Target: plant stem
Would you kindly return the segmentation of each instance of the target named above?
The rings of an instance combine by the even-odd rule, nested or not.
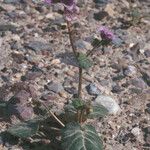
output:
[[[78,98],[82,98],[82,79],[83,73],[82,75],[83,70],[80,66],[79,68],[79,78],[78,91]]]
[[[69,21],[66,21],[67,23],[68,30],[70,42],[73,52],[77,60],[77,54],[75,46],[74,46],[72,33],[71,26]]]
[[[94,50],[100,46],[101,46],[101,45],[103,41],[100,41],[96,46],[95,44],[95,48],[94,46],[88,53],[87,51],[87,56],[90,56],[93,52]]]
[[[76,49],[76,47],[74,46],[72,33],[70,23],[69,21],[66,21],[67,23],[68,30],[70,42],[73,52],[76,58],[76,61],[78,56]],[[78,92],[78,98],[81,98],[82,97],[81,93],[82,95],[82,71],[83,71],[81,67],[79,67],[79,79]]]
[[[66,127],[65,126],[57,117],[54,113],[50,110],[49,109],[44,103],[41,103],[49,113],[62,127]]]

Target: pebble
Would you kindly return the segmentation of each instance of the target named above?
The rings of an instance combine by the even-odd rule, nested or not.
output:
[[[147,104],[146,112],[150,114],[150,103]]]
[[[82,50],[87,49],[89,50],[90,49],[92,49],[92,48],[91,44],[87,42],[82,40],[79,40],[75,42],[76,47],[79,49],[84,49]]]
[[[40,51],[45,50],[51,51],[52,49],[50,44],[39,41],[33,41],[29,42],[27,45],[26,43],[26,47],[31,49],[36,52],[36,51]]]
[[[139,88],[144,89],[147,87],[146,83],[141,79],[143,78],[136,78],[132,80],[131,81],[132,85],[134,85],[134,86]]]
[[[134,127],[131,131],[132,134],[136,137],[140,135],[141,131],[142,130],[138,127]]]
[[[116,85],[113,85],[112,88],[112,92],[115,93],[120,93],[124,90],[121,88],[121,85],[120,87],[117,83]]]
[[[149,58],[150,56],[150,50],[146,50],[144,53],[147,58]]]
[[[53,82],[49,82],[46,86],[48,90],[55,92],[53,93],[58,93],[62,92],[64,88],[63,87],[61,83]]]
[[[16,30],[16,26],[15,26],[11,24],[0,24],[0,31],[15,31]]]
[[[74,94],[73,95],[78,93],[76,88],[74,87],[66,87],[65,90],[67,92],[70,94]]]
[[[36,80],[34,79],[39,78],[42,74],[42,72],[38,71],[39,72],[34,72],[28,71],[30,72],[27,72],[25,76],[22,76],[22,80]]]
[[[101,11],[97,13],[94,13],[94,19],[97,20],[101,20],[108,16],[108,13],[105,11]]]
[[[90,84],[87,86],[86,85],[87,92],[91,95],[97,95],[101,94],[101,92],[97,87],[95,84],[92,83]]]
[[[99,95],[95,100],[93,103],[94,104],[99,105],[103,105],[107,110],[108,108],[108,110],[110,114],[114,114],[115,115],[116,114],[121,110],[115,99],[112,98],[108,96],[103,95]]]
[[[132,77],[132,76],[136,75],[137,71],[136,67],[132,66],[128,66],[124,71],[124,75]]]

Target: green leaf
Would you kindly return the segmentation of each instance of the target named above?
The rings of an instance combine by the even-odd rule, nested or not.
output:
[[[5,102],[0,102],[0,108],[6,108],[7,107],[7,103]]]
[[[102,142],[100,138],[96,132],[95,128],[93,126],[87,125],[81,126],[80,124],[76,123],[68,123],[65,128],[62,129],[62,146],[63,150],[103,150],[103,147]]]
[[[72,100],[72,105],[73,105],[75,109],[80,110],[78,109],[83,109],[85,105],[83,101],[81,99],[77,98]]]
[[[94,47],[98,47],[96,46],[100,45],[101,42],[102,41],[97,38],[94,38],[92,42],[92,46]]]
[[[90,118],[94,118],[103,117],[107,115],[108,113],[108,111],[104,106],[100,105],[97,105],[93,106],[92,110],[88,117]]]
[[[14,125],[7,130],[7,132],[17,137],[24,138],[30,137],[36,134],[38,130],[39,126],[39,125],[36,120],[32,121],[31,120],[26,122],[25,122]]]
[[[92,63],[86,55],[87,54],[79,53],[78,60],[79,66],[83,69],[89,69],[92,65]]]

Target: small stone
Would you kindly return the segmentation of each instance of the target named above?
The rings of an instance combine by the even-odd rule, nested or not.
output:
[[[26,103],[30,97],[30,94],[24,90],[22,90],[18,92],[13,98],[13,103]]]
[[[9,4],[16,4],[21,3],[21,0],[4,0],[4,3]]]
[[[0,31],[15,31],[16,29],[16,27],[14,25],[10,24],[0,24]]]
[[[63,87],[61,83],[51,82],[49,82],[46,87],[47,87],[47,89],[54,92],[54,93],[58,93],[62,91],[63,91]]]
[[[97,95],[101,94],[101,91],[97,88],[95,84],[92,83],[90,84],[86,87],[87,91],[90,95]]]
[[[115,93],[119,93],[124,90],[120,88],[122,87],[118,85],[118,84],[113,86],[112,87],[112,92]]]
[[[146,84],[150,87],[150,72],[143,72],[142,74],[143,76],[142,77]]]
[[[61,92],[59,93],[60,97],[62,97],[66,99],[68,97],[66,93],[65,92]]]
[[[131,132],[135,137],[138,137],[140,135],[141,131],[139,127],[136,127],[132,129]]]
[[[33,118],[34,114],[33,108],[30,106],[25,105],[23,104],[24,105],[18,104],[16,105],[15,106],[16,114],[15,115],[20,119],[25,120],[25,121]]]
[[[94,100],[93,104],[98,105],[103,105],[107,110],[108,108],[109,113],[111,114],[115,114],[120,111],[120,108],[116,101],[112,98],[108,96],[100,95],[95,99],[95,102]]]
[[[74,94],[72,95],[77,94],[77,91],[75,87],[66,87],[65,90],[67,92],[70,94]]]
[[[101,20],[108,16],[108,13],[105,11],[101,11],[97,13],[94,13],[94,19],[97,20]]]
[[[50,45],[50,44],[39,41],[33,41],[29,42],[26,46],[26,47],[31,49],[35,51],[39,51],[46,50],[51,51],[52,49]]]
[[[24,59],[24,55],[20,53],[16,52],[13,52],[12,55],[13,60],[16,62],[20,64],[23,63]]]
[[[35,80],[35,79],[40,77],[42,74],[43,73],[39,71],[37,72],[27,72],[25,76],[21,78],[24,80]]]
[[[150,56],[150,50],[146,50],[144,53],[147,58],[149,58]]]
[[[105,13],[106,11],[109,15],[110,16],[114,18],[114,17],[116,14],[115,7],[113,3],[108,3],[110,4],[107,4],[104,10],[105,10]]]
[[[134,86],[142,89],[145,89],[147,86],[144,81],[140,78],[135,78],[137,79],[133,79],[131,82]]]
[[[124,71],[124,74],[127,76],[131,76],[131,77],[137,73],[137,71],[136,67],[132,66],[128,66]]]
[[[82,50],[87,49],[92,49],[92,48],[91,44],[87,42],[82,40],[79,40],[75,42],[76,47],[79,49],[84,49]]]
[[[146,112],[150,114],[150,108],[149,106],[146,110]]]

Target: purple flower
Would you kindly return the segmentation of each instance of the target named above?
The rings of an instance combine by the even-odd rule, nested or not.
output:
[[[59,2],[61,2],[63,4],[64,8],[64,13],[66,20],[71,21],[76,19],[77,17],[78,12],[79,14],[79,10],[77,6],[76,5],[75,0],[59,0]],[[45,0],[45,3],[50,4],[54,3],[56,1],[52,0]]]
[[[107,27],[103,26],[99,29],[99,30],[102,40],[108,43],[114,40],[115,36],[112,32],[113,31],[110,31]]]
[[[66,20],[71,21],[77,19],[77,14],[79,13],[79,9],[76,5],[76,4],[71,5],[73,6],[65,7],[64,12],[66,19]]]
[[[52,0],[43,0],[46,2],[44,3],[51,4],[52,2]]]

